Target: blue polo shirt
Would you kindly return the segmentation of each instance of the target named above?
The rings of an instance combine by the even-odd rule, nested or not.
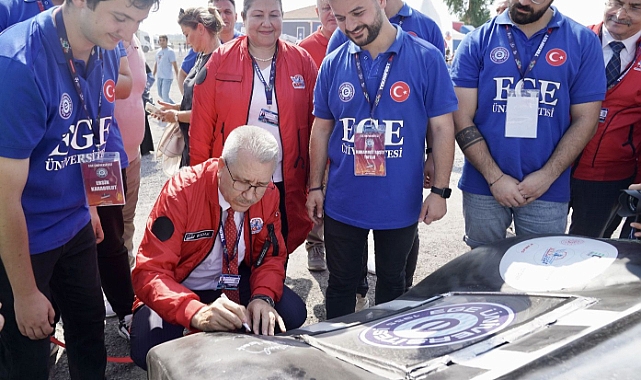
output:
[[[53,7],[53,2],[50,0],[0,0],[0,32],[12,25],[35,16],[42,11]]]
[[[451,73],[455,87],[478,88],[478,104],[474,122],[485,139],[492,156],[503,172],[519,180],[544,166],[571,123],[570,110],[571,105],[604,100],[606,89],[603,58],[599,39],[595,33],[561,14],[553,7],[554,15],[547,27],[536,33],[529,39],[511,20],[506,11],[467,35],[457,50]],[[528,65],[549,29],[551,33],[534,68],[526,77],[523,89],[540,89],[540,94],[537,138],[517,138],[505,137],[507,90],[514,89],[521,76],[518,70],[508,40],[506,28],[510,26],[524,67]],[[459,184],[460,189],[474,194],[491,195],[487,182],[471,163],[466,160]],[[570,194],[569,187],[570,168],[558,178],[540,200],[568,203]]]
[[[320,69],[314,93],[314,116],[335,121],[335,126],[329,140],[328,155],[330,160],[328,185],[325,200],[325,211],[327,215],[341,222],[365,229],[392,229],[403,228],[417,222],[422,203],[424,154],[428,119],[452,112],[457,109],[457,101],[442,54],[432,45],[397,28],[396,40],[386,52],[373,59],[369,53],[361,49],[350,41],[328,55]],[[390,55],[394,55],[387,81],[378,106],[373,115],[379,125],[385,125],[386,147],[386,177],[358,177],[354,175],[354,132],[356,125],[370,118],[370,106],[362,92],[355,61],[357,52],[359,54],[367,89],[370,99],[374,99]],[[430,68],[417,71],[417,67]]]
[[[418,11],[410,7],[407,3],[403,3],[402,7],[397,14],[389,19],[392,24],[399,25],[402,29],[410,34],[418,37],[430,43],[440,50],[443,56],[445,54],[444,39],[440,29],[435,21]],[[350,39],[338,28],[337,28],[328,42],[327,52],[328,54]]]
[[[48,10],[31,19],[6,30],[0,37],[0,104],[6,105],[0,115],[0,156],[15,159],[30,159],[29,173],[22,197],[22,206],[25,214],[29,238],[30,254],[37,254],[56,248],[66,243],[90,221],[79,162],[93,160],[97,149],[94,143],[93,127],[98,127],[99,145],[104,147],[113,118],[115,81],[118,75],[118,58],[115,52],[102,50],[102,60],[97,52],[87,65],[82,61],[74,61],[90,117],[87,117],[72,81],[52,18],[52,10]],[[93,126],[90,119],[97,117],[99,96],[102,100],[99,124]]]

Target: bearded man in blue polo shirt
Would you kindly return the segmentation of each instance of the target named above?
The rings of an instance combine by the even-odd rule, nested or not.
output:
[[[551,4],[553,0],[509,0],[508,10],[467,35],[457,50],[451,73],[459,101],[459,109],[454,115],[458,143],[466,158],[459,187],[463,192],[463,209],[465,221],[465,241],[472,248],[505,238],[506,230],[514,219],[516,234],[565,233],[569,198],[570,166],[595,132],[601,104],[605,94],[604,64],[598,39],[594,33],[559,13]]]
[[[307,206],[310,217],[317,223],[324,217],[327,265],[330,272],[326,297],[327,318],[333,318],[353,312],[355,304],[355,293],[361,276],[362,254],[370,230],[374,230],[377,282],[375,303],[382,303],[395,299],[405,291],[405,263],[415,235],[418,221],[429,223],[440,219],[446,214],[446,199],[450,192],[448,188],[454,153],[454,136],[451,112],[456,109],[457,103],[441,52],[432,45],[412,36],[390,23],[384,12],[385,0],[329,0],[339,26],[350,40],[326,57],[319,72],[314,95],[314,122],[310,144],[310,186]],[[433,132],[435,171],[432,192],[422,203],[424,152],[428,121]],[[326,197],[321,190],[323,175],[329,156],[329,176]]]
[[[54,311],[50,300],[55,299],[64,321],[71,379],[104,378],[106,355],[104,344],[104,310],[96,259],[96,244],[80,167],[102,157],[113,119],[113,110],[119,58],[113,49],[122,38],[130,39],[157,0],[66,0],[62,6],[41,13],[32,19],[9,28],[0,35],[0,105],[27,105],[27,107],[7,106],[0,115],[0,209],[0,298],[7,324],[0,334],[0,379],[48,379],[49,336],[53,330]]]
[[[384,7],[385,13],[391,23],[397,25],[406,32],[414,36],[422,39],[432,44],[445,55],[444,39],[441,31],[435,21],[410,6],[405,2],[401,0],[387,0]],[[415,237],[413,246],[408,257],[405,270],[406,274],[406,291],[413,285],[413,278],[417,266],[419,250],[419,238],[418,231]],[[366,296],[369,289],[367,278],[367,255],[368,257],[367,247],[365,247],[363,260],[364,264],[362,279],[358,289],[358,293],[357,312],[361,304],[363,299],[367,300]],[[348,37],[338,28],[331,37],[327,47],[327,55],[347,41]],[[425,187],[429,186],[430,179],[433,175],[433,163],[431,160],[431,156],[428,152],[425,168]]]

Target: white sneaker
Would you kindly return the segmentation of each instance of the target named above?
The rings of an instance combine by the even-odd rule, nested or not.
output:
[[[132,322],[132,314],[128,314],[130,315],[126,315],[123,319],[120,319],[118,325],[117,330],[120,336],[127,340],[128,342],[130,339],[130,330]]]
[[[356,299],[355,312],[358,312],[364,309],[369,308],[369,300],[366,296],[364,297],[360,294],[356,293]]]

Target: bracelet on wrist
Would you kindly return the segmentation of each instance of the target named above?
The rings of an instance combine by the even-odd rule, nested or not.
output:
[[[309,189],[308,192],[316,191],[321,190],[321,192],[324,188],[324,187],[322,184],[321,186],[312,188]]]
[[[504,174],[500,174],[502,175],[499,177],[494,181],[489,184],[489,187],[491,187],[495,184],[502,178],[504,177]]]

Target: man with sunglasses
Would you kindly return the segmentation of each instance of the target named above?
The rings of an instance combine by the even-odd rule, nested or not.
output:
[[[269,132],[254,126],[241,126],[231,132],[227,138],[220,159],[210,159],[199,165],[184,169],[166,183],[151,212],[139,251],[132,277],[137,298],[131,331],[131,357],[139,367],[146,369],[145,355],[153,346],[182,336],[187,331],[223,331],[246,330],[250,333],[268,335],[299,327],[304,323],[307,315],[305,304],[293,291],[283,284],[285,277],[284,267],[287,255],[285,244],[280,231],[279,193],[271,181],[278,159],[278,143]]]
[[[641,180],[641,167],[639,163],[641,148],[641,93],[638,88],[641,80],[641,0],[608,0],[605,6],[603,22],[590,27],[599,37],[601,41],[603,61],[606,65],[606,75],[608,79],[606,98],[602,105],[596,134],[585,147],[572,172],[571,187],[572,220],[569,233],[593,237],[610,237],[622,219],[616,215],[619,204],[618,200],[621,190]],[[620,237],[629,237],[629,229],[626,225]]]
[[[451,73],[459,103],[459,109],[454,115],[458,143],[466,158],[459,187],[463,192],[463,210],[465,222],[465,242],[473,248],[505,238],[507,229],[514,220],[516,234],[564,233],[567,225],[567,209],[570,196],[570,166],[594,134],[605,92],[604,65],[598,39],[595,34],[563,15],[551,5],[553,0],[510,0],[507,10],[466,36],[457,51]]]

